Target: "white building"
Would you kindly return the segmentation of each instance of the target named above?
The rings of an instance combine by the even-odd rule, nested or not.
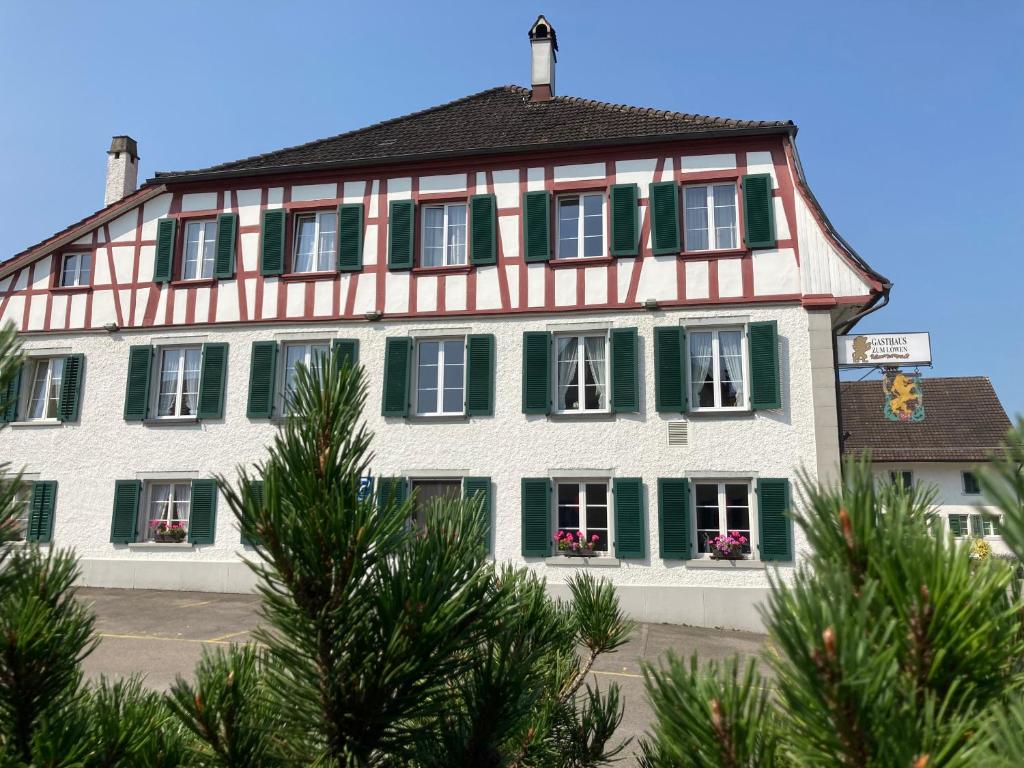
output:
[[[490,506],[493,557],[533,567],[556,587],[578,568],[596,568],[616,584],[626,610],[645,620],[743,628],[760,626],[754,606],[766,593],[768,566],[790,572],[805,545],[785,514],[798,467],[818,478],[836,477],[839,459],[833,339],[890,288],[836,233],[807,186],[796,154],[793,123],[734,120],[614,105],[554,93],[555,32],[541,16],[530,31],[532,88],[505,86],[332,138],[196,171],[159,173],[135,191],[136,142],[119,136],[111,149],[106,207],[0,264],[0,319],[18,325],[29,359],[0,437],[0,451],[35,480],[29,536],[76,549],[87,585],[232,591],[250,589],[253,579],[238,557],[246,547],[209,478],[258,461],[279,424],[293,367],[335,344],[364,364],[369,381],[377,476],[420,495],[484,490]],[[556,532],[570,528],[598,537],[596,558],[569,558],[552,545]],[[743,561],[710,560],[707,540],[734,529],[748,540]],[[163,528],[177,522],[188,531],[179,543]]]
[[[855,456],[870,452],[874,472],[879,481],[922,485],[935,492],[935,505],[944,525],[958,538],[983,538],[990,543],[993,553],[1008,555],[1010,551],[999,534],[999,511],[985,501],[978,479],[978,471],[1003,444],[1011,423],[987,377],[922,378],[920,387],[925,415],[923,420],[916,422],[890,421],[884,415],[885,396],[882,381],[876,379],[842,383],[842,424],[844,453]]]

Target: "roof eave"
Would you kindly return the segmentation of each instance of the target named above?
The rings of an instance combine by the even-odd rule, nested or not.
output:
[[[696,134],[692,132],[608,139],[519,145],[500,148],[495,147],[465,150],[389,156],[385,158],[373,158],[315,163],[282,165],[256,169],[245,169],[200,173],[178,172],[157,172],[146,184],[171,184],[268,176],[284,174],[368,167],[384,167],[412,163],[472,157],[509,155],[523,152],[556,151],[614,146],[631,146],[679,141],[689,141],[735,137],[775,135],[796,136],[798,126],[790,124],[777,126],[764,126],[703,131]]]

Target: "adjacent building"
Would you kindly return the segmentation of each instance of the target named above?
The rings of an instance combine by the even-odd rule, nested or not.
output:
[[[798,158],[792,122],[739,120],[627,106],[558,94],[555,88],[557,38],[542,16],[530,30],[532,87],[502,86],[331,138],[198,170],[162,172],[136,188],[138,146],[130,137],[116,137],[111,147],[104,208],[0,264],[0,318],[19,327],[28,358],[0,433],[0,450],[34,481],[26,534],[32,539],[76,548],[87,585],[245,591],[253,582],[240,557],[248,550],[210,477],[259,460],[286,412],[295,370],[333,349],[363,364],[368,378],[378,486],[427,498],[442,494],[482,493],[487,504],[492,555],[542,572],[554,589],[579,568],[597,569],[616,584],[626,610],[645,620],[754,629],[770,566],[790,573],[806,545],[787,517],[798,467],[814,478],[835,479],[840,459],[833,340],[888,293],[889,285],[837,233],[810,191]],[[735,530],[745,539],[741,560],[712,560],[710,540]],[[554,540],[570,530],[595,543],[595,558],[567,557]]]

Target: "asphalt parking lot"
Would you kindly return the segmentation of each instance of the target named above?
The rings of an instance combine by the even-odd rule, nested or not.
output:
[[[89,678],[102,676],[119,677],[142,672],[147,685],[157,690],[166,690],[178,675],[190,676],[205,647],[246,642],[258,621],[258,597],[251,595],[81,588],[77,596],[97,614],[96,629],[102,639],[99,647],[83,664]],[[656,663],[669,648],[686,658],[696,651],[702,659],[722,659],[737,653],[746,658],[760,653],[766,640],[763,635],[657,624],[641,624],[626,647],[599,660],[594,670],[594,679],[603,686],[613,681],[619,684],[625,703],[625,716],[618,735],[638,737],[648,728],[650,713],[646,701],[640,664],[644,661]]]

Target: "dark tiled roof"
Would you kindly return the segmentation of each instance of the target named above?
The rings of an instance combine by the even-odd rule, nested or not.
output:
[[[924,420],[917,423],[887,421],[883,415],[884,395],[882,382],[878,379],[841,383],[842,427],[845,433],[844,453],[857,455],[869,450],[874,461],[918,462],[923,461],[983,461],[1002,444],[1011,423],[987,377],[922,378],[921,393],[925,414]]]
[[[193,171],[157,172],[155,182],[202,176],[257,174],[287,169],[298,170],[422,158],[567,146],[588,143],[612,143],[672,136],[793,130],[793,122],[750,121],[633,107],[559,95],[546,102],[530,102],[530,90],[512,85],[497,87],[448,103],[335,136],[248,158]]]

